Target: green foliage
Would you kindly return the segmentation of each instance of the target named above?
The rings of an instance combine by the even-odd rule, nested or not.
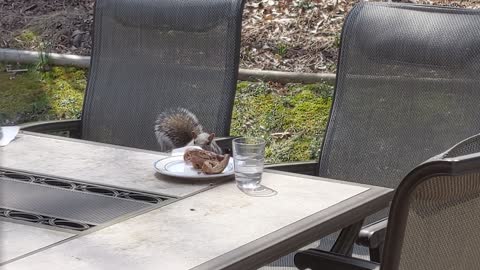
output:
[[[37,34],[30,30],[23,30],[22,32],[15,37],[15,41],[20,45],[23,47],[28,48],[35,48],[40,42],[40,38]]]
[[[237,87],[237,92],[232,119],[231,134],[235,136],[255,136],[264,138],[267,142],[266,155],[267,162],[272,163],[309,160],[314,159],[318,156],[318,152],[332,101],[331,95],[332,87],[326,84],[296,85],[289,86],[287,94],[283,95],[277,94],[272,87],[265,83],[254,83],[240,82]]]
[[[50,69],[49,62],[49,60],[48,53],[45,53],[42,49],[40,52],[40,56],[38,61],[35,67],[36,70],[47,71]]]
[[[286,86],[279,91],[279,87],[264,83],[238,82],[237,91],[232,119],[231,134],[237,136],[255,136],[264,138],[267,142],[266,157],[268,163],[277,163],[291,161],[311,160],[318,157],[318,152],[332,101],[332,86],[325,84],[314,84],[304,85],[294,84]],[[13,75],[3,72],[3,68],[0,64],[0,122],[6,119],[16,124],[30,121],[79,118],[81,114],[86,78],[85,70],[67,67],[54,67],[47,71],[37,71],[34,67],[30,67],[30,72]]]
[[[288,49],[288,45],[284,43],[280,43],[278,44],[277,45],[277,54],[281,56],[281,57],[285,57],[286,53],[287,55]]]
[[[31,120],[39,120],[47,118],[46,113],[48,109],[48,98],[44,90],[42,89],[40,80],[37,75],[31,72],[13,77],[12,75],[5,72],[0,72],[0,124],[21,122],[25,122]],[[0,70],[4,71],[4,66],[0,65]]]
[[[294,6],[303,9],[310,9],[314,7],[314,3],[310,0],[295,0],[294,2]]]
[[[33,50],[40,52],[40,57],[35,67],[42,70],[48,70],[49,61],[47,51],[50,51],[51,41],[46,40],[42,40],[41,35],[37,34],[38,30],[36,31],[29,29],[25,29],[15,36],[14,43],[11,45],[15,47],[15,46],[28,49]]]
[[[335,36],[335,37],[333,45],[336,48],[340,48],[341,38],[341,34],[339,33],[338,32]]]
[[[60,119],[72,119],[80,117],[82,107],[84,91],[86,83],[85,71],[73,68],[55,67],[46,72],[38,71],[33,67],[29,67],[29,72],[14,75],[4,72],[4,67],[0,64],[0,122],[5,122],[17,124],[32,121]]]
[[[83,104],[84,92],[86,85],[86,80],[85,71],[70,67],[65,68],[63,67],[53,67],[51,71],[43,73],[43,80],[44,88],[48,94],[51,103],[50,114],[54,115],[57,119],[73,119],[80,118]]]

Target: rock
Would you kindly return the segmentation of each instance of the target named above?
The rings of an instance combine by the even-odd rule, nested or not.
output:
[[[84,41],[84,36],[86,33],[85,31],[75,30],[72,34],[72,43],[76,48],[80,48],[82,45],[83,39]]]

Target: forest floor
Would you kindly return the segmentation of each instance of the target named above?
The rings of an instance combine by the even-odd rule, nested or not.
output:
[[[349,1],[345,0],[246,0],[243,17],[241,53],[240,67],[244,68],[306,72],[321,72],[334,71],[341,29],[345,16],[358,0]],[[94,0],[0,0],[0,48],[15,48],[84,55],[89,55],[92,47],[91,28],[92,30]],[[440,0],[416,0],[416,3],[454,6],[472,8],[480,8],[480,0],[465,1],[459,0],[450,1]]]

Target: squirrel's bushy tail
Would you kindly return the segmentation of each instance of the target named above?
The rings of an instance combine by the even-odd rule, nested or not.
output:
[[[185,145],[192,141],[192,130],[199,134],[202,132],[202,127],[195,115],[186,109],[182,108],[176,108],[174,109],[170,109],[158,115],[155,125],[155,133],[160,147],[160,151],[168,151],[174,148],[186,146]]]

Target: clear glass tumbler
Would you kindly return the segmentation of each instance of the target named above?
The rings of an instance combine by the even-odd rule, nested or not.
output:
[[[277,193],[273,190],[261,185],[262,174],[264,166],[265,154],[265,140],[258,138],[250,138],[237,138],[233,140],[233,153],[235,177],[236,183],[240,190],[241,190],[249,195],[256,196],[271,196]]]

